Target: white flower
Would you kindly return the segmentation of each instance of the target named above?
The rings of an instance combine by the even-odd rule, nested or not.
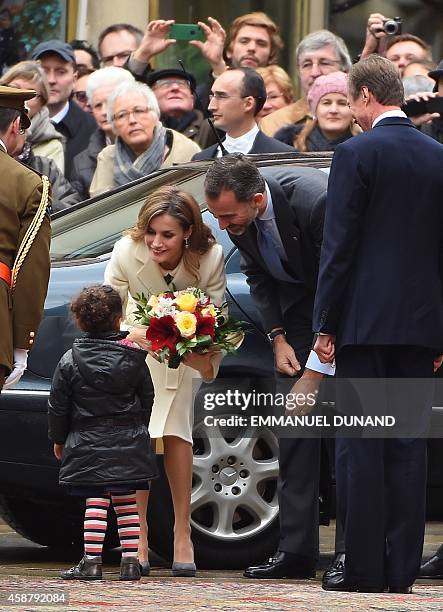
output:
[[[158,304],[155,309],[155,314],[159,317],[167,316],[169,315],[174,317],[176,313],[176,309],[175,307],[174,300],[171,298],[159,297]]]

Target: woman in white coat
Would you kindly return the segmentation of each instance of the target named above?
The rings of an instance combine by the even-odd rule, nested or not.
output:
[[[130,332],[128,337],[146,348],[146,329],[133,322],[134,295],[142,293],[147,297],[165,291],[195,286],[205,291],[216,305],[223,304],[226,285],[222,247],[214,241],[210,228],[203,224],[199,206],[192,196],[170,185],[159,189],[150,196],[139,212],[137,224],[115,244],[105,275],[105,282],[118,290],[126,307],[126,323]],[[174,532],[174,561],[171,572],[176,576],[194,576],[195,570],[190,523],[190,504],[192,480],[192,427],[193,423],[192,380],[198,378],[209,380],[216,376],[220,359],[220,353],[208,353],[204,355],[189,355],[176,371],[148,356],[147,361],[154,382],[155,398],[149,428],[151,438],[162,438],[164,447],[164,463],[171,491],[175,517]],[[139,556],[143,575],[149,574],[146,516],[147,504],[147,492],[138,492],[138,503],[141,525]]]

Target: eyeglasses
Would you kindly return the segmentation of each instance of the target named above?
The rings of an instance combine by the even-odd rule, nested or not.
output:
[[[167,88],[171,87],[175,85],[179,87],[180,88],[190,88],[188,81],[187,81],[183,79],[176,78],[178,79],[171,79],[167,78],[169,79],[161,79],[157,80],[153,85],[153,88]]]
[[[131,114],[132,114],[137,121],[139,121],[145,117],[149,113],[151,109],[147,107],[136,107],[131,110],[123,110],[113,115],[113,119],[115,123],[121,123],[128,122]]]
[[[300,70],[306,72],[311,71],[315,64],[321,71],[335,67],[336,64],[340,64],[340,60],[319,59],[316,63],[311,60],[307,60],[303,62],[299,65]]]
[[[220,101],[229,99],[230,98],[236,98],[245,99],[243,98],[248,97],[250,96],[231,95],[221,92],[210,92],[208,96],[210,101],[215,98],[215,99]]]
[[[82,103],[87,103],[88,101],[86,91],[76,91],[72,94],[75,99]]]
[[[123,65],[130,56],[132,52],[131,50],[126,50],[128,51],[125,51],[101,58],[101,62],[103,66],[106,66],[114,64],[113,63],[114,58],[117,58]]]

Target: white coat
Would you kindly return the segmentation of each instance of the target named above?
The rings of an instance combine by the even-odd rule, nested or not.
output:
[[[155,398],[149,428],[151,438],[160,438],[166,435],[175,435],[192,443],[193,406],[192,395],[194,381],[202,378],[196,370],[181,364],[176,371],[148,356],[147,361],[154,384]],[[133,317],[135,295],[143,293],[146,297],[172,289],[166,283],[160,267],[151,258],[148,248],[142,240],[136,242],[126,235],[116,243],[105,271],[105,283],[111,285],[119,292],[124,305],[125,323],[130,325],[135,323]],[[215,305],[221,305],[224,301],[226,282],[222,247],[216,243],[200,258],[199,279],[198,284],[181,262],[177,268],[172,282],[178,291],[193,286],[197,286],[208,294]],[[213,358],[214,377],[217,373],[220,359]]]

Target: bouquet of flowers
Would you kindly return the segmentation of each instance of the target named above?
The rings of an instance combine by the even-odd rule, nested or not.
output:
[[[135,298],[137,305],[135,319],[140,323],[147,326],[146,338],[150,343],[151,349],[150,354],[161,362],[167,361],[170,368],[177,368],[186,353],[193,352],[220,351],[225,354],[235,352],[241,344],[244,337],[246,326],[245,322],[235,320],[224,313],[226,303],[219,307],[215,306],[204,292],[197,288],[191,287],[184,290],[164,292],[157,295],[151,295],[148,300],[144,294],[137,294]]]

